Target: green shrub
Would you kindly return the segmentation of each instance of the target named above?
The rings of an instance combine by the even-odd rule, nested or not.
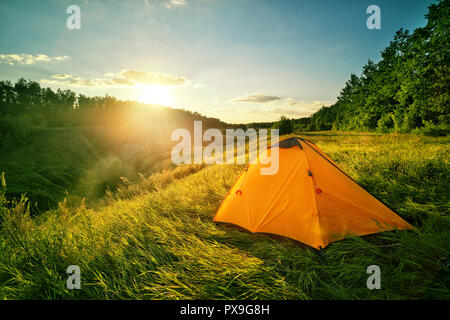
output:
[[[0,120],[0,146],[9,143],[14,143],[23,142],[27,140],[31,136],[32,132],[32,128],[30,124],[24,119],[17,117],[13,117],[3,116]]]
[[[272,128],[279,129],[279,134],[282,135],[289,134],[293,132],[293,126],[292,121],[284,116],[282,116],[279,121],[274,124]]]
[[[441,124],[435,125],[437,124],[426,123],[424,127],[420,128],[415,128],[414,133],[424,134],[424,135],[436,137],[441,136],[445,136],[449,134],[450,132],[450,125],[445,124]]]
[[[394,126],[394,122],[392,113],[389,113],[384,115],[378,120],[377,127],[378,125],[378,130],[382,132],[388,132],[392,130]]]

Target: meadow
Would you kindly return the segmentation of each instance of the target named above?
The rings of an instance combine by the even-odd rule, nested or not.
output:
[[[450,137],[432,137],[415,134],[385,134],[329,131],[298,133],[315,143],[363,187],[387,204],[414,226],[415,230],[403,230],[347,239],[333,243],[321,252],[286,238],[255,234],[213,223],[212,219],[218,207],[242,169],[243,165],[181,165],[132,180],[123,178],[120,186],[97,201],[86,202],[68,194],[56,207],[38,215],[31,215],[26,199],[7,201],[3,195],[9,184],[7,177],[0,195],[0,299],[449,299],[450,204],[449,175]],[[66,267],[77,264],[81,270],[81,290],[67,290]],[[381,290],[370,290],[366,287],[367,267],[374,264],[381,268]]]

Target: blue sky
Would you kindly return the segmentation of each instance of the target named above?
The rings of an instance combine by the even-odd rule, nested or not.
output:
[[[358,74],[369,58],[378,62],[380,54],[400,27],[411,30],[425,25],[427,8],[434,1],[378,0],[315,1],[259,0],[193,0],[53,1],[0,1],[0,79],[15,81],[20,77],[39,81],[44,86],[73,90],[90,96],[109,94],[119,98],[164,104],[195,111],[230,122],[273,121],[281,116],[298,117],[309,115],[323,105],[332,104],[352,72]],[[381,8],[381,30],[369,30],[366,26],[366,8],[373,3]],[[66,28],[67,8],[72,3],[81,8],[81,30],[70,30]]]

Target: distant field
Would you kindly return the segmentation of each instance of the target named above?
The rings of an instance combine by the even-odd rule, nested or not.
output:
[[[35,217],[27,216],[25,203],[17,203],[14,209],[0,208],[0,299],[287,299],[389,299],[450,298],[449,283],[450,221],[450,194],[448,184],[450,180],[450,138],[400,134],[373,134],[336,132],[309,132],[301,135],[314,142],[362,186],[391,207],[401,216],[415,226],[416,230],[389,232],[332,243],[321,256],[315,250],[286,239],[252,234],[212,223],[212,219],[218,207],[242,169],[243,165],[184,165],[145,177],[136,182],[126,182],[118,191],[87,207],[78,201],[72,201],[70,196],[55,209]],[[66,290],[66,268],[70,265],[80,265],[82,280],[81,290]],[[373,264],[381,267],[381,290],[366,289],[366,267]]]

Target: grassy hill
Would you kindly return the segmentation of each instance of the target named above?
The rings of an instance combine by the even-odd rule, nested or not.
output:
[[[73,197],[84,198],[94,201],[105,195],[106,191],[115,189],[118,185],[123,184],[122,176],[132,181],[138,179],[140,174],[146,175],[172,166],[170,159],[170,150],[175,143],[170,140],[172,132],[178,128],[185,128],[192,132],[194,120],[201,120],[205,130],[211,127],[222,129],[227,125],[217,119],[207,117],[187,111],[152,105],[144,105],[131,102],[114,100],[106,107],[100,108],[53,110],[34,110],[16,114],[0,114],[0,172],[5,172],[8,181],[7,198],[20,198],[25,192],[32,205],[33,213],[41,212],[51,208],[55,208],[68,191]]]
[[[0,167],[2,171],[6,172],[6,177],[8,181],[8,187],[7,194],[9,198],[14,197],[20,198],[21,194],[26,194],[31,200],[34,207],[37,202],[39,209],[46,209],[56,206],[58,202],[64,198],[66,190],[71,190],[75,181],[79,180],[83,173],[99,156],[95,149],[92,145],[77,128],[65,127],[61,128],[35,128],[31,130],[25,141],[1,147]]]
[[[252,234],[213,223],[212,219],[219,205],[242,169],[242,165],[182,165],[121,186],[118,191],[89,207],[72,202],[70,197],[61,202],[57,209],[30,218],[24,201],[10,205],[10,209],[1,206],[0,255],[0,299],[77,299],[81,298],[118,299],[391,299],[450,298],[448,253],[450,249],[449,194],[449,137],[434,138],[417,135],[387,135],[325,132],[308,134],[308,138],[316,143],[359,183],[415,226],[416,230],[389,232],[363,237],[357,237],[333,243],[320,255],[315,250],[286,239]],[[80,290],[66,290],[66,267],[77,264],[81,268],[82,286]],[[381,267],[381,290],[368,290],[366,268],[373,263]]]

